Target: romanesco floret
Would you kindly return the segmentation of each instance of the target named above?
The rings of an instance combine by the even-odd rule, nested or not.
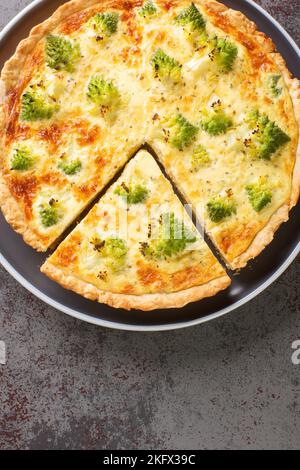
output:
[[[249,125],[253,130],[251,137],[245,140],[245,145],[253,158],[258,158],[267,160],[271,159],[272,155],[276,153],[280,148],[291,140],[290,138],[282,129],[269,119],[267,115],[261,114],[257,111],[254,111],[249,114],[247,121]]]
[[[179,82],[181,78],[181,70],[182,66],[173,58],[167,55],[163,50],[159,48],[156,52],[152,58],[152,64],[156,77],[159,77],[161,79],[168,79],[175,83]]]
[[[193,2],[190,6],[182,11],[176,16],[175,21],[181,25],[185,28],[189,28],[190,33],[191,32],[203,32],[205,29],[206,22],[203,16],[194,4]]]
[[[161,259],[166,259],[171,257],[180,255],[190,243],[194,243],[197,239],[195,235],[189,231],[182,221],[178,220],[173,213],[166,213],[161,216],[160,221],[160,233],[158,238],[153,240],[149,243],[143,243],[141,247],[141,251],[144,256],[160,260]]]
[[[21,102],[21,112],[20,116],[21,120],[26,121],[35,121],[49,119],[53,116],[53,114],[59,110],[59,105],[49,98],[44,90],[41,86],[35,85],[31,85],[27,91],[23,94]]]
[[[157,9],[153,2],[150,0],[145,3],[144,3],[143,7],[138,10],[140,16],[145,17],[143,18],[148,18],[153,16],[157,13]]]
[[[125,241],[121,239],[109,237],[102,241],[98,238],[93,239],[93,244],[96,251],[100,252],[104,257],[109,257],[120,258],[126,255],[127,253],[127,249]]]
[[[98,13],[90,20],[89,24],[95,31],[97,35],[97,39],[100,36],[102,40],[104,35],[106,38],[111,36],[117,32],[119,17],[118,13],[110,12],[104,13]]]
[[[261,115],[258,110],[254,109],[252,109],[247,115],[245,119],[245,121],[253,131],[255,129],[258,127],[258,122],[261,116]]]
[[[70,72],[74,71],[74,66],[76,62],[80,59],[80,50],[79,45],[73,45],[71,41],[61,36],[49,35],[46,39],[46,62],[48,66],[56,70],[65,70]]]
[[[190,123],[183,115],[180,113],[166,120],[165,119],[167,129],[164,129],[165,136],[168,142],[169,141],[171,145],[182,151],[186,147],[187,147],[192,143],[196,136],[199,130],[199,128]]]
[[[58,210],[57,204],[54,200],[49,202],[51,203],[43,205],[40,210],[40,215],[42,223],[45,228],[49,228],[57,224],[59,221],[61,217]]]
[[[222,71],[227,72],[231,71],[238,54],[238,50],[235,44],[231,42],[226,38],[218,38],[216,37],[210,41],[210,46],[212,50],[211,51],[210,56],[213,61]]]
[[[229,201],[228,199],[219,197],[219,198],[209,201],[207,205],[207,209],[210,220],[215,223],[221,222],[221,221],[235,213],[236,213],[236,208],[233,202]]]
[[[128,204],[136,204],[144,202],[147,198],[149,194],[149,193],[148,189],[144,186],[140,184],[132,185],[128,186],[124,183],[122,183],[117,189],[116,187],[115,194],[116,194],[122,197],[127,203]]]
[[[124,266],[126,257],[128,250],[127,246],[125,241],[119,238],[115,238],[109,237],[104,240],[102,240],[97,236],[92,239],[92,243],[94,250],[101,254],[107,267],[113,271],[117,271]]]
[[[206,117],[202,120],[201,124],[204,131],[213,136],[215,136],[226,133],[233,125],[232,119],[228,116],[221,110],[217,110],[207,114]]]
[[[28,149],[24,147],[25,148],[19,148],[14,151],[11,161],[11,169],[13,170],[22,171],[26,171],[30,169],[33,165],[34,163],[34,159],[31,153]]]
[[[82,168],[82,164],[80,160],[78,159],[77,159],[70,162],[63,160],[58,164],[59,169],[61,169],[66,175],[71,176],[72,176],[78,173]]]
[[[95,75],[97,76],[92,77],[89,83],[88,87],[88,91],[87,95],[90,101],[104,110],[113,109],[117,108],[120,102],[120,94],[117,88],[111,80],[106,80],[101,76]]]
[[[258,182],[259,183],[252,184],[247,186],[246,189],[249,199],[250,202],[253,208],[256,212],[259,212],[265,207],[272,201],[272,192],[263,185]]]
[[[201,167],[209,165],[211,161],[211,160],[206,150],[203,145],[199,144],[200,145],[196,146],[191,157],[191,165],[192,171],[198,171]]]
[[[269,76],[268,83],[271,93],[273,97],[279,97],[282,93],[283,89],[279,86],[279,82],[281,78],[281,75],[275,75],[277,74]]]

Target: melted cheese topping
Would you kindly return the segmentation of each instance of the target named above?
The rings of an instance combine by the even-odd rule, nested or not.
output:
[[[45,250],[82,211],[142,144],[147,141],[157,153],[164,166],[187,199],[204,218],[205,227],[218,248],[229,263],[246,250],[259,232],[278,208],[289,201],[298,134],[291,98],[281,76],[279,83],[282,92],[277,96],[272,95],[268,82],[271,75],[280,73],[270,54],[263,53],[254,38],[233,28],[221,14],[223,8],[214,8],[210,2],[195,2],[206,22],[207,36],[229,39],[237,48],[237,56],[231,72],[219,71],[206,48],[195,48],[194,41],[174,19],[191,2],[169,3],[157,0],[158,14],[146,19],[138,14],[139,6],[129,11],[108,10],[119,13],[118,31],[107,38],[98,37],[88,21],[95,13],[102,10],[101,3],[64,21],[53,34],[63,35],[80,47],[80,58],[72,73],[51,69],[44,61],[44,43],[38,45],[34,60],[29,58],[18,98],[32,86],[42,86],[49,98],[59,105],[59,109],[50,120],[28,122],[17,120],[20,107],[20,98],[9,123],[6,144],[7,160],[3,162],[3,173],[12,193],[23,209],[28,223],[37,236],[44,240]],[[254,108],[269,116],[292,139],[268,160],[250,158],[245,143],[253,133],[247,122],[247,113]],[[95,111],[95,106],[87,97],[89,80],[97,74],[111,81],[119,90],[121,102],[112,116]],[[198,129],[195,140],[182,151],[171,145],[165,130],[165,120],[179,112]],[[181,80],[175,84],[155,77],[151,60],[158,47],[181,65]],[[226,133],[216,136],[210,135],[201,128],[202,116],[212,111],[217,103],[232,120],[233,124]],[[272,193],[272,201],[259,212],[254,212],[245,187],[262,179]],[[214,222],[207,216],[208,201],[219,197],[228,197],[236,207],[236,211],[222,221]],[[25,146],[36,156],[34,165],[26,171],[11,170],[12,154],[21,146]],[[55,225],[48,227],[42,224],[41,209],[54,200],[61,214]],[[190,166],[195,147],[201,144],[209,157],[209,164],[195,171]],[[59,168],[62,161],[81,161],[81,171],[68,176]]]

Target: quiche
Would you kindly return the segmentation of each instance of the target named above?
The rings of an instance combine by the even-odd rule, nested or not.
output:
[[[183,206],[175,194],[169,181],[165,178],[157,164],[150,154],[142,150],[129,162],[121,176],[110,188],[84,219],[65,240],[41,268],[42,272],[65,287],[74,291],[90,299],[106,303],[114,307],[129,309],[151,310],[157,308],[181,307],[189,302],[213,295],[230,285],[230,279],[196,230]]]
[[[34,28],[28,38],[21,42],[15,54],[5,65],[1,75],[1,98],[0,207],[6,219],[28,244],[45,253],[62,239],[67,228],[107,189],[109,195],[111,181],[145,143],[150,147],[185,202],[191,205],[198,222],[216,247],[216,256],[232,270],[241,269],[271,242],[278,227],[289,218],[289,211],[298,202],[300,182],[299,154],[300,88],[298,80],[293,78],[271,40],[240,12],[231,9],[216,1],[138,0],[73,0],[62,5],[48,20]],[[140,304],[139,297],[158,295],[160,299],[202,284],[186,275],[186,283],[171,286],[168,280],[163,288],[156,283],[141,287],[137,273],[130,273],[137,282],[126,291],[125,279],[118,272],[118,281],[99,280],[92,269],[89,279],[85,266],[81,268],[84,282],[95,289],[91,295],[109,302],[109,294],[135,296],[135,303]],[[185,273],[187,258],[176,258],[176,269]],[[174,304],[174,297],[164,303]],[[166,195],[158,191],[162,201]],[[65,279],[56,279],[66,285]]]

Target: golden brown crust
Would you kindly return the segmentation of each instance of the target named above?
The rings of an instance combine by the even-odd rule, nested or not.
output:
[[[273,240],[275,232],[276,232],[282,223],[287,221],[289,217],[289,206],[286,204],[279,208],[273,215],[267,224],[256,236],[246,251],[229,263],[228,263],[231,269],[240,269],[246,266],[249,260],[253,259],[259,255],[271,242]]]
[[[36,236],[34,232],[29,228],[25,221],[23,212],[21,208],[11,194],[6,184],[0,174],[0,191],[1,209],[7,221],[13,228],[16,232],[23,236],[24,241],[38,251],[45,251],[47,248],[44,243],[40,236]]]
[[[90,300],[94,300],[112,306],[110,307],[120,308],[128,310],[137,309],[145,311],[167,308],[179,308],[184,306],[191,302],[194,302],[215,295],[222,290],[226,289],[230,284],[230,278],[226,275],[222,276],[203,285],[194,287],[181,291],[173,293],[166,293],[150,294],[138,296],[123,294],[112,293],[101,290],[91,284],[84,282],[72,275],[67,274],[62,270],[58,268],[48,261],[42,266],[41,271],[53,280],[57,282],[65,288],[73,291],[81,295]]]
[[[292,78],[290,73],[286,66],[285,62],[280,54],[275,54],[275,59],[284,77],[286,83],[289,90],[290,96],[292,100],[295,117],[296,121],[298,125],[298,144],[296,152],[295,164],[293,174],[291,193],[289,209],[293,208],[297,203],[299,198],[300,188],[300,141],[299,137],[300,133],[300,83],[298,79]]]
[[[276,51],[276,48],[272,40],[263,33],[258,30],[256,24],[245,16],[242,12],[232,9],[216,1],[212,1],[200,0],[200,2],[210,17],[210,19],[215,26],[220,28],[225,32],[232,36],[246,48],[253,63],[254,67],[258,70],[262,64],[266,64],[268,62],[271,53]]]

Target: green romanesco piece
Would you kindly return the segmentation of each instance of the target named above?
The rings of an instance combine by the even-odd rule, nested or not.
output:
[[[216,223],[221,222],[221,221],[235,213],[236,213],[236,208],[234,204],[230,201],[225,198],[223,198],[219,197],[208,202],[207,207],[208,215],[212,222]]]
[[[281,79],[281,75],[277,75],[275,74],[268,77],[268,85],[270,89],[271,93],[273,97],[278,97],[282,94],[283,88],[279,86],[279,82]]]
[[[80,59],[80,50],[79,45],[73,45],[71,41],[61,36],[49,35],[46,39],[46,46],[45,50],[46,56],[46,62],[48,66],[56,70],[65,70],[69,72],[73,72],[75,67],[76,62]]]
[[[128,250],[127,246],[125,241],[119,238],[115,238],[109,237],[103,240],[96,236],[92,240],[91,242],[94,248],[94,250],[98,252],[104,260],[106,266],[114,272],[118,271],[124,267]]]
[[[42,86],[32,85],[23,95],[21,101],[21,106],[20,119],[24,121],[34,121],[50,119],[53,115],[53,114],[59,110],[59,105],[49,98]]]
[[[118,187],[116,188],[115,193],[116,194],[122,197],[127,203],[128,204],[136,204],[144,202],[147,198],[149,194],[149,190],[144,186],[140,184],[132,185],[128,186],[124,183],[123,183]]]
[[[19,148],[14,151],[11,161],[11,168],[12,170],[21,171],[26,171],[30,169],[33,165],[35,160],[31,153],[28,149],[24,147],[25,148]]]
[[[190,123],[182,114],[178,113],[176,116],[170,117],[165,120],[166,128],[168,128],[164,130],[166,137],[170,144],[179,150],[183,150],[186,146],[187,147],[192,143],[196,136],[199,130],[199,128]]]
[[[157,9],[154,3],[150,0],[146,2],[145,2],[143,6],[138,10],[140,16],[144,17],[145,18],[153,17],[157,13]]]
[[[217,110],[210,113],[207,113],[201,123],[203,130],[209,134],[213,136],[217,136],[225,133],[233,126],[233,122],[231,118],[225,114],[222,110]]]
[[[98,75],[94,75],[91,79],[88,86],[88,90],[87,95],[89,100],[97,106],[106,110],[110,110],[118,108],[120,101],[120,94],[118,89],[111,80],[107,80],[103,77]]]
[[[181,70],[182,66],[173,58],[167,55],[163,50],[159,48],[153,56],[151,61],[153,69],[155,73],[155,76],[161,79],[168,79],[177,84],[181,79]]]
[[[201,33],[205,30],[206,22],[203,16],[193,2],[189,7],[183,10],[175,17],[175,21],[179,24],[183,26],[184,28],[188,28],[190,32],[201,32]]]
[[[252,184],[247,186],[246,189],[247,195],[248,193],[249,200],[253,208],[256,212],[259,212],[265,207],[272,201],[272,192],[268,189],[264,186],[266,185],[259,183]]]
[[[230,72],[233,68],[236,59],[238,55],[238,50],[237,46],[226,38],[221,38],[215,37],[209,41],[209,45],[211,49],[210,56],[212,60],[222,72]]]
[[[206,166],[210,164],[211,160],[206,150],[203,145],[199,144],[201,145],[196,146],[191,157],[191,167],[193,171],[198,171],[201,167]]]
[[[111,36],[117,32],[119,19],[119,15],[114,12],[108,12],[104,13],[98,13],[94,16],[93,16],[89,22],[89,25],[96,31],[97,37],[101,37],[102,39],[107,38]]]
[[[274,154],[283,146],[288,143],[291,139],[275,122],[271,121],[267,115],[261,114],[255,110],[248,115],[247,122],[252,130],[251,137],[245,140],[245,145],[249,153],[252,158],[257,158],[266,160],[270,160],[273,154]]]
[[[71,176],[72,176],[78,173],[82,168],[82,164],[80,160],[78,159],[77,159],[70,162],[68,162],[64,160],[60,161],[58,165],[59,169],[61,169],[66,175]]]
[[[176,218],[175,217],[174,213],[166,213],[161,216],[160,225],[160,233],[158,238],[153,240],[149,243],[142,243],[141,250],[142,254],[146,257],[160,260],[178,256],[182,254],[189,244],[196,242],[197,238],[184,224],[184,223]]]
[[[60,220],[61,216],[59,212],[57,203],[51,200],[49,204],[45,204],[41,207],[40,211],[40,215],[42,223],[45,228],[49,228],[57,224]]]

